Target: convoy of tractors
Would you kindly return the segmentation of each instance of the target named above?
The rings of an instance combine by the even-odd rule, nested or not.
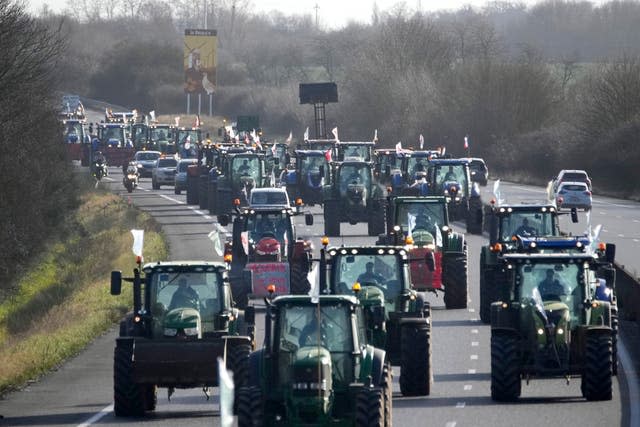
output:
[[[467,241],[458,229],[463,223],[470,234],[488,233],[488,244],[480,250],[480,321],[491,325],[491,399],[510,402],[520,397],[522,379],[581,377],[581,392],[588,401],[612,399],[612,375],[617,374],[617,309],[614,260],[615,245],[597,242],[597,236],[574,237],[560,230],[559,215],[568,215],[577,223],[577,212],[560,212],[554,202],[508,204],[496,199],[483,204],[477,184],[471,180],[468,158],[453,159],[442,150],[399,150],[377,148],[375,143],[306,139],[297,145],[260,141],[253,131],[242,139],[228,136],[215,143],[203,139],[199,129],[156,124],[143,127],[135,118],[115,113],[96,128],[107,154],[116,150],[155,150],[178,157],[197,157],[186,171],[186,202],[216,215],[221,226],[230,228],[221,262],[160,262],[137,266],[131,278],[112,272],[111,294],[120,294],[123,281],[133,284],[133,309],[121,323],[114,356],[114,411],[117,416],[138,416],[155,409],[157,388],[200,388],[206,393],[220,382],[215,358],[223,358],[235,381],[234,408],[240,426],[305,425],[392,426],[392,366],[400,367],[399,387],[403,396],[429,396],[432,386],[432,332],[431,309],[427,293],[442,295],[446,309],[466,309],[469,297]],[[323,206],[324,235],[320,249],[296,233],[295,217],[302,214],[308,227],[314,219],[304,206]],[[377,239],[373,245],[332,244],[329,238],[341,236],[341,223],[367,223],[367,234]],[[256,306],[264,311],[264,343],[256,349],[255,334]],[[77,120],[66,118],[77,137],[68,136],[68,143],[88,140]],[[264,192],[265,202],[253,202],[252,190],[273,187],[281,190]]]

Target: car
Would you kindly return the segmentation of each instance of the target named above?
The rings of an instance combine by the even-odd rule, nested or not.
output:
[[[285,187],[267,187],[265,188],[256,188],[251,191],[249,201],[249,206],[252,207],[279,208],[286,209],[290,208],[290,201]]]
[[[182,190],[186,191],[187,187],[187,167],[190,165],[196,164],[198,163],[197,159],[193,158],[186,159],[182,159],[178,162],[177,167],[177,171],[175,175],[175,182],[174,193],[180,195]]]
[[[175,177],[177,165],[177,160],[172,157],[160,157],[156,162],[152,170],[152,189],[160,189],[161,185],[175,185]]]
[[[133,161],[135,161],[137,165],[138,171],[140,177],[151,177],[152,173],[151,172],[156,162],[160,157],[162,153],[158,151],[139,151],[135,153]]]
[[[557,192],[558,187],[561,183],[566,182],[583,182],[587,184],[589,191],[592,191],[592,185],[591,180],[588,175],[586,171],[582,170],[561,170],[557,176],[553,181],[553,190]]]
[[[481,158],[470,158],[469,168],[470,172],[471,180],[478,183],[482,186],[486,186],[488,181],[488,169],[483,159]]]
[[[592,205],[592,194],[588,186],[585,182],[562,182],[558,187],[555,194],[555,199],[558,209],[570,209],[574,208],[579,209],[583,209],[585,212],[590,210]]]

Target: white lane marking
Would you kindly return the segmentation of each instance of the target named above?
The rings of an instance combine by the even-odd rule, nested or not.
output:
[[[456,421],[450,421],[445,424],[445,427],[456,427],[457,424]]]
[[[474,334],[478,334],[479,332],[479,330],[477,329],[471,329],[471,333]]]
[[[471,361],[472,360],[478,360],[478,355],[474,355],[476,354],[470,356]]]
[[[460,409],[465,408],[466,404],[465,402],[457,402],[456,407],[458,409]]]
[[[474,308],[470,308],[469,307],[468,312],[473,313],[475,312],[475,309]]]
[[[476,374],[476,369],[468,369],[468,374]]]
[[[473,347],[477,347],[479,346],[479,342],[475,341],[473,341],[472,343],[471,341],[471,346]]]
[[[636,223],[640,222],[640,220],[634,219],[633,222]]]
[[[471,318],[470,321],[474,322],[478,322],[480,320],[477,318]]]
[[[633,241],[635,242],[639,242],[640,240],[634,238]]]
[[[169,196],[162,194],[160,194],[160,197],[165,198],[165,199],[182,205],[186,204],[187,203],[173,198]]]
[[[606,212],[604,212],[600,211],[599,214],[602,215],[606,215]]]
[[[628,399],[629,399],[627,407],[629,408],[629,425],[640,425],[640,405],[636,405],[640,398],[640,388],[638,384],[638,377],[631,359],[631,357],[624,344],[623,340],[618,340],[617,344],[618,346],[618,356],[624,370],[629,394]]]
[[[472,390],[472,385],[468,384],[466,384],[463,389],[465,390],[463,391],[468,391]]]
[[[624,238],[625,236],[622,234],[618,234],[618,237]]]
[[[99,412],[95,414],[90,418],[81,424],[80,424],[76,427],[86,427],[91,425],[95,423],[105,416],[109,413],[113,411],[113,404],[110,405],[104,408]]]

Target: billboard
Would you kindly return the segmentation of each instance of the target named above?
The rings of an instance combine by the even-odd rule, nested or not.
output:
[[[195,94],[206,94],[210,95],[214,93],[216,88],[216,61],[217,39],[217,30],[189,29],[185,29],[184,54],[184,59],[185,81],[184,89],[186,93]]]

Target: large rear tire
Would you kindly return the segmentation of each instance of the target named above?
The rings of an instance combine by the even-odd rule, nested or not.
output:
[[[484,263],[481,260],[479,293],[480,303],[480,318],[483,323],[488,324],[490,323],[490,314],[492,301],[495,301],[495,292],[493,291],[494,285],[494,275],[492,270],[483,268]]]
[[[369,210],[368,225],[368,236],[378,236],[381,234],[385,233],[385,213],[384,202],[376,203],[373,208]]]
[[[238,308],[244,310],[248,305],[248,291],[248,287],[241,278],[231,281],[232,292],[232,296],[235,303]]]
[[[384,394],[382,389],[378,387],[374,387],[372,388],[364,388],[356,395],[356,420],[355,425],[358,427],[385,427],[384,418]]]
[[[590,401],[603,401],[612,399],[612,336],[603,334],[588,334],[586,340],[584,360],[584,368],[582,376],[581,390],[584,397]]]
[[[140,416],[144,414],[145,409],[144,386],[135,383],[133,379],[133,350],[129,347],[116,347],[114,354],[114,412],[116,416],[121,417]]]
[[[619,319],[618,308],[616,304],[611,304],[611,310],[612,344],[612,375],[617,376],[618,370],[618,360],[617,343],[618,339]]]
[[[401,340],[400,389],[403,396],[425,396],[430,394],[430,388],[432,375],[431,362],[430,330],[428,324],[408,324],[401,327]]]
[[[340,236],[340,219],[339,204],[334,201],[326,201],[323,212],[324,218],[324,234],[329,237],[336,237]]]
[[[290,293],[294,295],[305,295],[309,293],[311,286],[307,278],[308,268],[307,262],[303,261],[295,261],[290,266],[291,270],[290,279]]]
[[[384,425],[387,427],[392,427],[392,401],[393,397],[392,394],[392,368],[391,364],[387,362],[384,366],[383,371],[383,375],[381,385],[383,391],[384,399]]]
[[[243,386],[238,389],[237,396],[238,401],[237,405],[238,427],[259,427],[264,425],[263,415],[264,411],[262,399],[262,394],[260,388],[255,386],[249,387]]]
[[[484,209],[480,197],[471,197],[469,200],[469,205],[468,210],[466,214],[466,218],[467,232],[471,234],[481,235],[483,231],[484,215]]]
[[[143,388],[144,407],[146,411],[153,411],[156,409],[157,401],[157,389],[155,385],[144,385]]]
[[[491,396],[494,401],[515,401],[521,395],[521,382],[519,369],[520,362],[518,358],[518,343],[516,335],[492,332],[491,339]]]
[[[442,279],[445,289],[444,301],[447,309],[454,309],[467,308],[468,298],[468,277],[466,243],[465,248],[463,253],[448,254],[444,254],[442,260]]]

